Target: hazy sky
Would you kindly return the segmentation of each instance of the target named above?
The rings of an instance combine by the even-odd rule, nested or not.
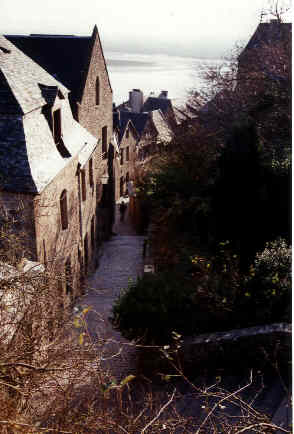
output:
[[[98,25],[100,36],[105,50],[151,52],[174,54],[178,55],[218,57],[228,51],[236,41],[247,41],[257,26],[262,8],[268,6],[268,0],[122,0],[0,0],[0,33],[20,34],[39,33],[47,33],[89,35],[93,29],[94,23]]]

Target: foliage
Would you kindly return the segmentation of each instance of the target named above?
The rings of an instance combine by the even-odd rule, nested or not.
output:
[[[117,300],[113,308],[112,323],[128,339],[150,344],[164,344],[170,341],[173,332],[188,335],[218,331],[282,321],[290,321],[289,314],[291,279],[291,250],[282,239],[267,244],[264,250],[257,254],[255,262],[245,274],[240,271],[240,257],[233,252],[229,240],[220,242],[216,254],[207,256],[184,249],[177,254],[177,261],[169,269],[165,264],[164,271],[153,274],[146,274],[137,281],[132,283],[129,287]]]
[[[168,273],[154,274],[146,275],[130,285],[126,292],[120,296],[113,307],[113,313],[112,322],[114,326],[120,330],[123,335],[129,339],[139,339],[145,342],[149,342],[164,343],[170,339],[172,331],[187,332],[195,327],[195,322],[196,318],[194,317],[195,303],[194,297],[195,291],[192,285],[186,282],[185,286],[180,278],[174,274]]]
[[[184,113],[186,120],[175,130],[173,140],[161,155],[153,159],[145,178],[140,180],[138,197],[152,209],[152,221],[157,227],[154,246],[156,261],[163,257],[174,262],[172,251],[178,249],[177,240],[189,233],[192,241],[208,247],[213,255],[216,244],[224,239],[230,239],[240,257],[242,270],[245,271],[256,252],[266,241],[279,236],[290,239],[290,216],[291,132],[291,77],[290,34],[281,21],[281,10],[273,6],[268,12],[277,17],[275,33],[282,36],[258,44],[256,48],[242,51],[242,47],[237,47],[231,58],[206,71],[207,86],[200,91],[192,92]],[[162,254],[162,250],[169,251],[168,257]]]
[[[231,326],[234,310],[239,294],[239,286],[238,259],[237,255],[231,255],[227,250],[227,241],[220,246],[220,253],[212,258],[208,259],[200,255],[187,255],[187,251],[183,251],[179,254],[176,266],[166,271],[159,272],[155,274],[146,274],[136,282],[131,284],[127,290],[118,298],[113,308],[112,324],[128,339],[137,339],[148,344],[153,343],[162,344],[170,341],[173,331],[185,335],[223,329]]]
[[[270,320],[273,322],[283,320],[289,322],[291,321],[290,305],[292,284],[291,273],[292,249],[287,244],[285,240],[279,238],[274,241],[266,243],[264,250],[256,254],[256,258],[253,265],[250,266],[249,274],[245,282],[247,293],[250,299],[251,312],[258,312],[261,321],[267,322]]]

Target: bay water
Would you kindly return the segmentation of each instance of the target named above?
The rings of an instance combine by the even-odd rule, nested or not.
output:
[[[117,105],[128,100],[129,95],[129,91],[135,88],[143,91],[145,97],[149,96],[154,91],[154,96],[158,96],[161,90],[168,90],[168,97],[172,99],[175,105],[180,106],[187,100],[188,93],[191,89],[198,90],[207,84],[203,77],[203,73],[207,67],[218,64],[223,61],[219,59],[202,59],[187,57],[172,56],[163,54],[138,54],[122,52],[108,51],[105,55],[107,65],[111,84],[113,91],[113,100]]]

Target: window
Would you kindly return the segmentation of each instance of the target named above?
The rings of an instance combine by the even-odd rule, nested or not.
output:
[[[129,138],[129,127],[126,131],[126,138]]]
[[[123,165],[123,160],[124,162],[123,155],[123,149],[121,149],[120,154],[120,164]]]
[[[67,191],[65,190],[63,190],[60,197],[60,205],[61,223],[62,229],[67,229],[68,225],[68,218],[67,199]]]
[[[65,270],[66,288],[66,294],[70,294],[72,291],[72,279],[71,264],[71,260],[69,256],[65,264]]]
[[[92,188],[94,184],[93,179],[93,164],[92,157],[89,161],[89,183]]]
[[[129,147],[127,147],[126,150],[126,161],[129,161]]]
[[[61,140],[61,111],[60,109],[53,111],[53,132],[54,140],[56,144],[59,144]]]
[[[44,260],[43,262],[46,268],[47,265],[47,259],[46,248],[45,241],[43,238],[43,254]]]
[[[126,185],[126,194],[129,194],[128,189],[129,178],[129,174],[127,171],[125,179]]]
[[[95,228],[94,217],[92,217],[91,222],[91,246],[92,250],[94,250],[95,244]]]
[[[88,235],[87,233],[84,239],[84,267],[85,273],[87,273],[88,265]]]
[[[99,105],[100,103],[100,82],[99,77],[96,78],[95,93],[96,101],[96,105]]]
[[[81,170],[81,179],[82,195],[82,201],[85,201],[86,199],[86,177],[85,170]]]
[[[124,192],[124,179],[122,176],[120,179],[120,196],[123,196]]]
[[[102,129],[102,155],[103,159],[107,158],[107,126],[104,126]]]

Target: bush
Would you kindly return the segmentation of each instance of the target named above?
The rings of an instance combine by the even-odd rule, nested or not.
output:
[[[154,275],[146,275],[139,279],[136,284],[132,284],[118,299],[113,307],[113,315],[111,319],[114,327],[118,328],[127,339],[141,339],[143,342],[164,343],[170,340],[173,331],[180,333],[189,333],[195,329],[197,316],[195,312],[195,289],[189,279],[183,280],[180,276],[175,273],[162,272]]]
[[[209,259],[202,255],[189,254],[189,249],[185,251],[178,248],[177,255],[177,260],[172,267],[151,275],[147,274],[131,285],[117,300],[113,307],[112,324],[128,339],[139,339],[145,343],[165,344],[171,340],[173,331],[183,335],[190,335],[229,329],[236,326],[234,310],[240,291],[238,267],[238,257],[230,252],[227,242],[222,243],[219,254]]]
[[[253,310],[258,312],[260,320],[269,321],[273,322],[282,320],[290,322],[291,282],[291,261],[292,253],[291,249],[283,238],[279,238],[274,241],[266,243],[265,249],[261,252],[257,254],[254,263],[250,268],[250,274],[247,279],[246,285],[247,289],[247,295],[252,305]]]

